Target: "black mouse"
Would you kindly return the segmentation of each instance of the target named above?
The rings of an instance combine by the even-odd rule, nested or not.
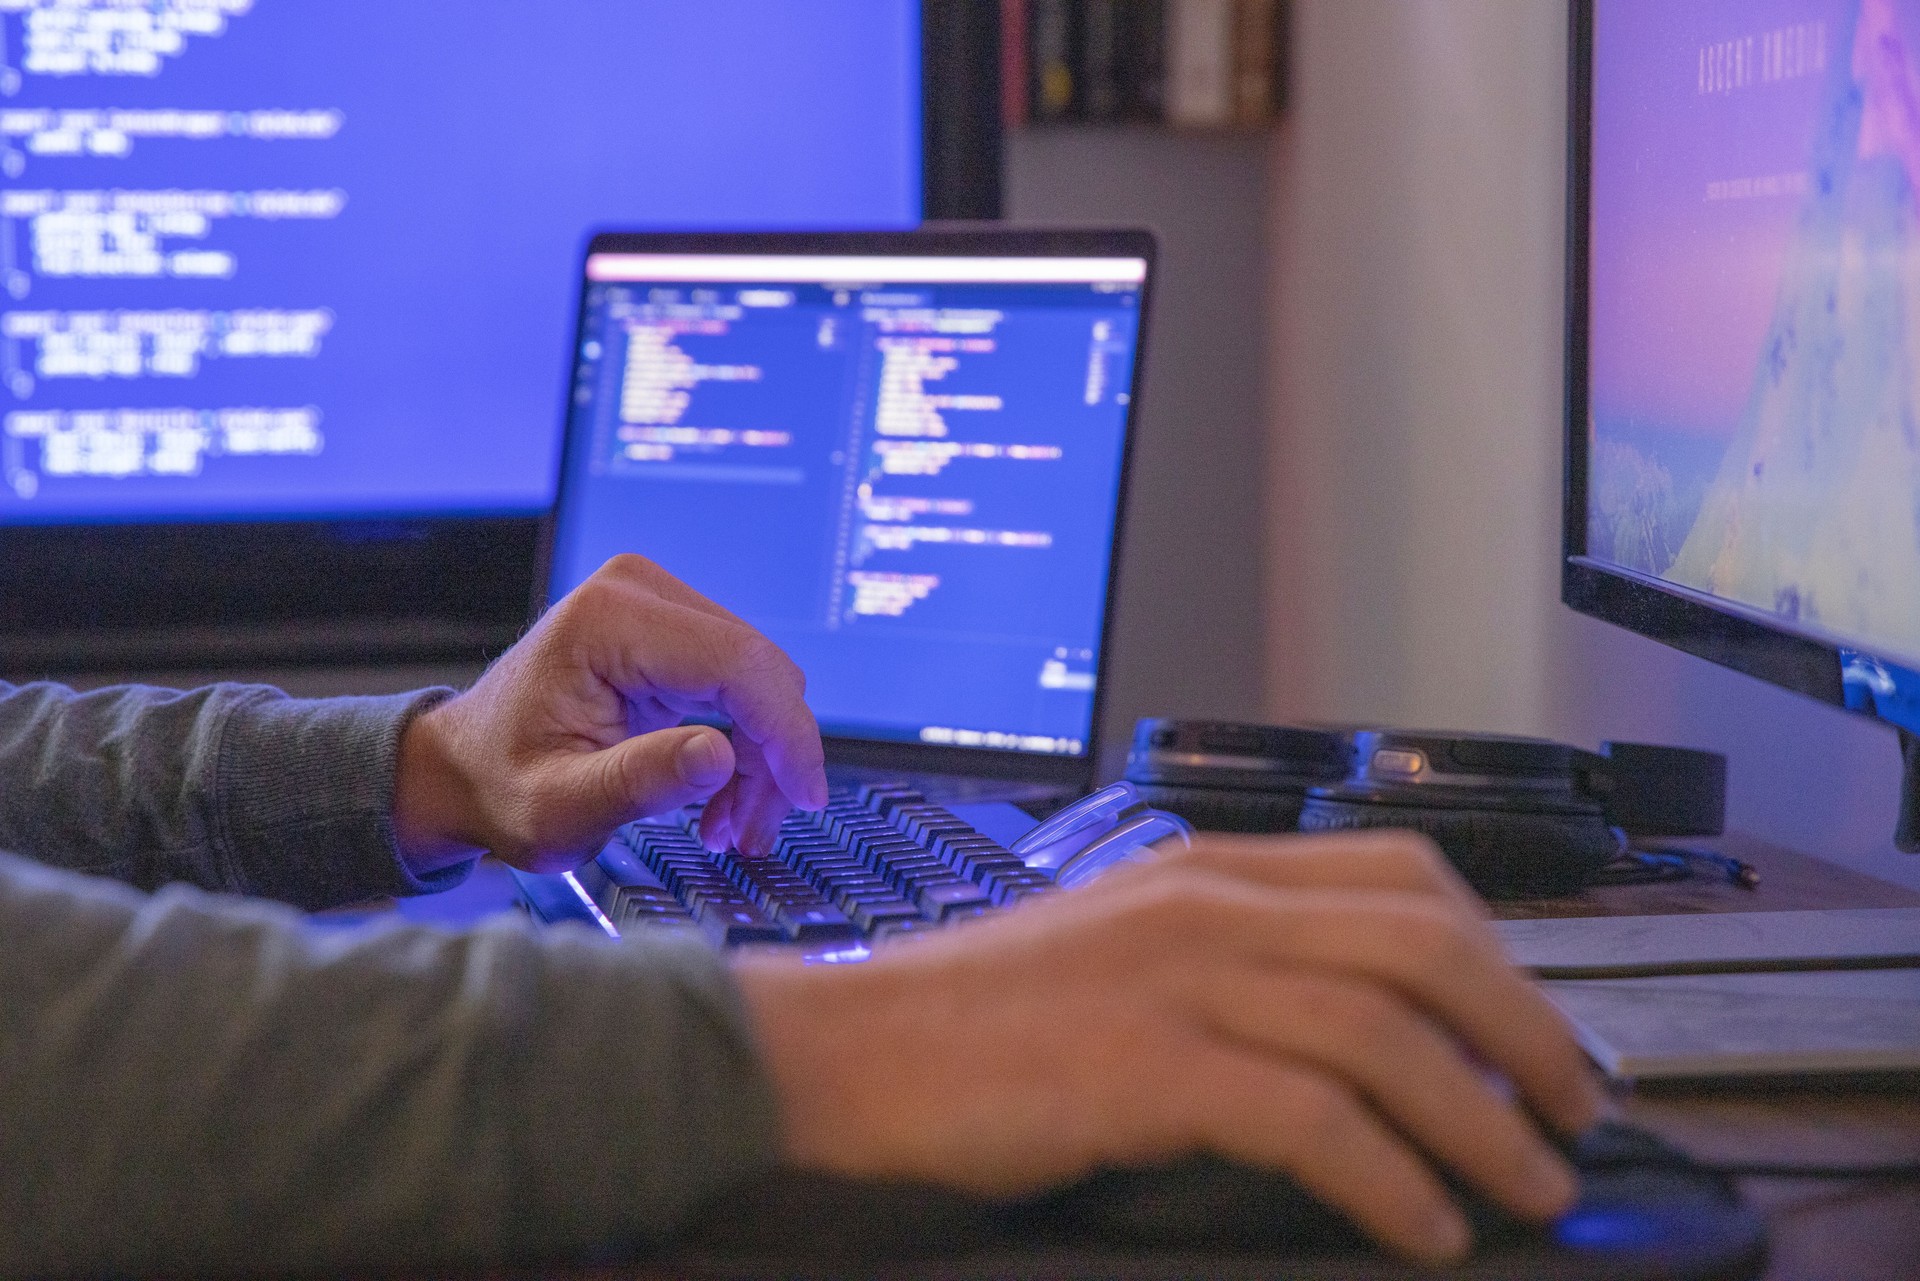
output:
[[[718,1276],[1067,1277],[1269,1276],[1316,1278],[1472,1277],[1482,1281],[1542,1277],[1734,1281],[1757,1276],[1765,1263],[1764,1225],[1727,1180],[1642,1130],[1607,1122],[1568,1149],[1583,1182],[1580,1204],[1553,1225],[1527,1224],[1456,1188],[1476,1236],[1474,1256],[1456,1270],[1425,1270],[1382,1254],[1344,1216],[1320,1203],[1286,1175],[1201,1156],[1153,1169],[1107,1171],[1041,1197],[991,1202],[924,1186],[875,1185],[785,1173],[730,1195],[706,1209],[672,1255],[676,1270]]]

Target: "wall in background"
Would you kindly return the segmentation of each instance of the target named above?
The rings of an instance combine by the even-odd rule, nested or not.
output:
[[[1551,720],[1547,635],[1557,588],[1555,552],[1545,540],[1558,519],[1559,412],[1561,68],[1537,50],[1555,47],[1558,6],[1531,0],[1313,0],[1296,6],[1295,90],[1274,210],[1277,408],[1271,460],[1274,625],[1269,638],[1272,708],[1283,715],[1526,731]]]
[[[1294,109],[1276,148],[1272,235],[1274,421],[1270,439],[1268,710],[1275,719],[1318,717],[1544,734],[1589,744],[1614,736],[1710,747],[1731,755],[1733,825],[1917,887],[1920,863],[1891,850],[1897,757],[1890,732],[1574,614],[1558,603],[1565,7],[1536,0],[1303,0],[1296,7]]]
[[[1183,134],[1147,127],[1081,125],[1032,128],[1008,136],[1005,196],[1008,217],[1022,222],[1145,225],[1158,231],[1162,254],[1149,323],[1147,382],[1138,420],[1126,549],[1104,728],[1106,773],[1117,775],[1134,719],[1145,714],[1259,720],[1264,704],[1265,440],[1269,419],[1268,233],[1270,134]]]

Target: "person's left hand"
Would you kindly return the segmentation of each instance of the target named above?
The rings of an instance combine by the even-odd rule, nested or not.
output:
[[[803,701],[805,679],[787,655],[753,628],[641,557],[617,557],[553,608],[469,690],[414,719],[401,741],[393,817],[400,851],[415,873],[430,872],[486,850],[523,869],[547,873],[571,869],[596,854],[615,828],[636,818],[707,799],[700,834],[709,848],[765,851],[791,807],[820,809],[828,799],[819,727]],[[733,723],[731,738],[710,727],[680,725],[687,716],[717,714]]]

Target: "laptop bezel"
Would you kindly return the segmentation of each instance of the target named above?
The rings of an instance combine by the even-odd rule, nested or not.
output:
[[[1116,504],[1103,607],[1091,722],[1083,754],[1065,755],[828,735],[823,739],[830,764],[916,773],[1027,781],[1073,788],[1090,786],[1099,762],[1113,648],[1119,580],[1127,528],[1135,442],[1144,386],[1144,366],[1157,253],[1156,238],[1146,229],[1020,228],[947,224],[894,232],[657,232],[601,231],[591,235],[580,260],[572,341],[568,350],[559,480],[554,504],[543,520],[534,601],[535,616],[549,604],[557,525],[572,488],[576,443],[572,390],[588,309],[587,259],[599,254],[718,254],[997,257],[1138,258],[1147,264],[1139,293],[1139,320],[1116,494]]]

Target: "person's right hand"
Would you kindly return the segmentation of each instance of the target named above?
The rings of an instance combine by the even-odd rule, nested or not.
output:
[[[1382,832],[1321,837],[1202,838],[1191,851],[1116,871],[1086,889],[1044,897],[996,918],[904,941],[858,966],[805,967],[782,958],[743,958],[735,966],[783,1112],[787,1157],[797,1165],[856,1177],[922,1179],[998,1196],[1029,1192],[1107,1167],[1146,1165],[1202,1150],[1287,1172],[1388,1246],[1423,1259],[1457,1258],[1469,1245],[1469,1229],[1436,1174],[1444,1166],[1519,1215],[1542,1219],[1568,1208],[1576,1193],[1573,1174],[1526,1113],[1569,1135],[1596,1121],[1604,1100],[1563,1021],[1535,987],[1509,966],[1475,899],[1423,837]]]
[[[749,625],[642,557],[617,556],[555,605],[467,691],[416,717],[402,737],[394,787],[393,820],[400,856],[419,874],[489,851],[518,867],[539,872],[565,872],[594,857],[617,826],[704,800],[699,833],[709,849],[766,850],[792,807],[821,808],[829,797],[820,732],[804,700],[805,677],[783,652]],[[715,715],[732,722],[731,736],[705,726],[681,724],[687,717]]]

